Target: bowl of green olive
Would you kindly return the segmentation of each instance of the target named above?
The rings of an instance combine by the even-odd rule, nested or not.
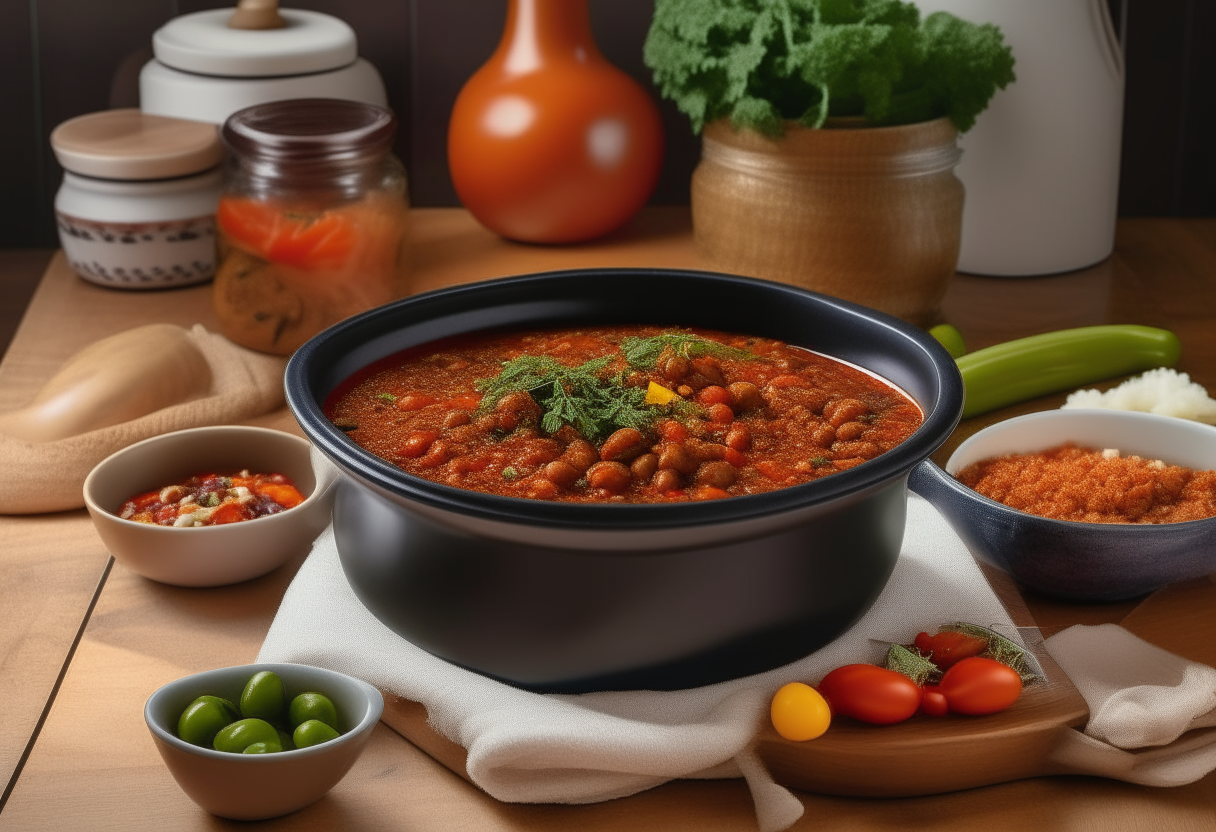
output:
[[[320,799],[348,772],[364,748],[383,711],[383,697],[377,689],[363,681],[332,670],[304,665],[266,663],[209,670],[173,681],[156,690],[145,703],[144,717],[160,754],[179,786],[199,806],[217,816],[238,820],[268,819],[291,813]]]

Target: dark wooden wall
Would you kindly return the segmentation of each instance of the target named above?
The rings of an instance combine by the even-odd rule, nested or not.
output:
[[[55,245],[50,205],[61,174],[46,143],[50,130],[66,118],[114,106],[137,106],[137,70],[149,56],[151,32],[175,15],[233,3],[217,0],[0,0],[0,170],[0,248]],[[1124,33],[1128,72],[1120,210],[1123,215],[1216,215],[1216,48],[1216,4],[1210,0],[1108,0]],[[286,5],[326,11],[346,19],[358,33],[361,53],[379,68],[402,126],[397,150],[409,169],[413,205],[436,206],[457,204],[446,168],[445,139],[449,109],[462,83],[491,52],[501,34],[506,0],[289,0]],[[590,0],[596,38],[607,58],[649,86],[649,74],[641,62],[641,49],[654,0]],[[663,101],[668,155],[654,203],[686,203],[689,177],[699,151],[684,118]]]

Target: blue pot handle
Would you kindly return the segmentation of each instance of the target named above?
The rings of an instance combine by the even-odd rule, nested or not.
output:
[[[950,482],[954,479],[941,468],[930,460],[926,459],[911,470],[909,478],[909,487],[912,491],[930,502],[940,509],[945,497],[950,493]]]

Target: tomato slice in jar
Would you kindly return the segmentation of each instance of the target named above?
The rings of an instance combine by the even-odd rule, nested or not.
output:
[[[234,244],[265,260],[306,269],[340,266],[351,254],[356,244],[356,230],[348,218],[335,211],[310,212],[292,211],[284,207],[239,197],[225,197],[220,201],[217,211],[217,221],[221,229]]]

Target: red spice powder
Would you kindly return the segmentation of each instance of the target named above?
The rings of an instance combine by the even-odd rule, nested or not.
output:
[[[1132,455],[1123,457],[1116,452],[1082,448],[1070,443],[1038,453],[1009,455],[977,462],[959,471],[955,478],[982,495],[1016,509],[1042,517],[1080,522],[1153,524],[1183,522],[1216,516],[1216,471],[1198,471]]]

